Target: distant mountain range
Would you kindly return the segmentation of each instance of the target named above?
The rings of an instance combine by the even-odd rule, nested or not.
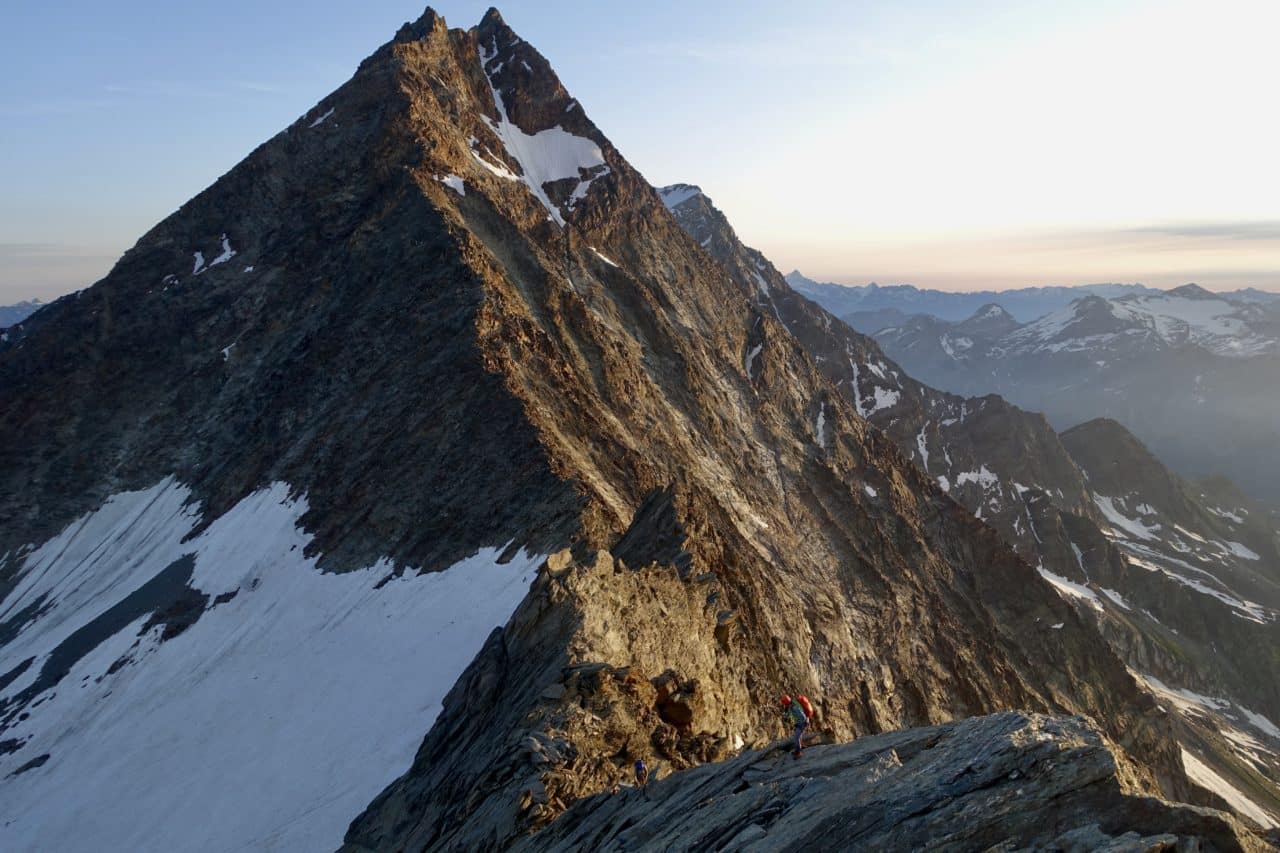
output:
[[[1096,417],[1113,417],[1134,432],[1166,462],[1189,477],[1226,474],[1258,498],[1280,501],[1280,457],[1273,451],[1280,439],[1280,300],[1256,290],[1217,295],[1191,284],[1165,292],[1142,288],[1111,299],[1089,291],[1029,322],[1019,322],[1001,293],[958,322],[923,313],[903,317],[873,333],[886,352],[916,378],[953,392],[968,395],[998,393],[1018,405],[1044,412],[1059,430]],[[916,303],[909,299],[896,309],[900,314]]]
[[[794,269],[785,279],[795,290],[812,299],[859,330],[870,333],[910,315],[928,314],[943,320],[960,321],[969,317],[987,304],[997,303],[1020,322],[1028,322],[1069,305],[1075,300],[1088,295],[1110,298],[1161,293],[1162,291],[1137,284],[1100,283],[1075,286],[1047,286],[998,291],[953,292],[919,288],[909,285],[882,286],[875,283],[859,286],[815,282]],[[1280,294],[1248,288],[1221,295],[1239,302],[1268,303],[1280,302]]]
[[[0,328],[6,328],[24,320],[45,304],[39,298],[10,305],[0,306]]]

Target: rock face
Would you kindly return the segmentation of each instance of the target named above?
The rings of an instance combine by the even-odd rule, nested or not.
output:
[[[800,339],[693,238],[562,87],[546,61],[491,10],[475,29],[452,30],[431,10],[364,61],[352,79],[140,240],[101,283],[40,311],[0,348],[0,622],[4,791],[29,809],[0,828],[20,848],[56,832],[62,849],[161,848],[185,827],[173,777],[238,750],[244,757],[195,806],[254,820],[254,835],[220,838],[223,847],[324,846],[330,828],[311,824],[368,784],[388,784],[348,832],[353,849],[506,843],[625,778],[635,757],[659,755],[673,768],[693,767],[776,737],[776,696],[800,690],[818,701],[820,733],[835,740],[1012,709],[1090,715],[1117,746],[1121,776],[1136,789],[1191,798],[1171,725],[1097,632],[1006,542],[952,499],[868,419],[890,396],[888,373],[846,398]],[[513,615],[479,647],[497,604],[532,583]],[[438,663],[479,652],[433,715],[438,694],[457,672]],[[129,812],[104,806],[117,791],[96,779],[131,780]],[[314,737],[245,739],[282,727]],[[77,792],[74,817],[57,807],[70,788]],[[65,737],[89,731],[95,739],[61,750]],[[164,595],[133,595],[163,575]],[[181,728],[189,707],[199,736]]]
[[[1060,531],[1059,514],[1066,513],[1102,520],[1091,500],[1086,478],[1042,416],[1021,410],[996,396],[969,399],[941,392],[915,380],[885,356],[873,339],[857,333],[792,288],[764,256],[741,243],[723,214],[695,187],[683,192],[670,187],[661,191],[680,224],[715,256],[761,310],[774,316],[801,343],[825,377],[869,420],[895,441],[907,457],[951,497],[1002,534],[1027,560],[1062,576],[1076,569],[1075,557]],[[984,308],[973,322],[1001,324],[1007,315],[993,316]]]
[[[809,747],[798,762],[781,746],[744,752],[729,761],[706,765],[650,782],[645,792],[631,786],[581,800],[549,827],[513,846],[519,850],[831,851],[857,849],[1128,851],[1187,850],[1265,850],[1270,846],[1224,812],[1172,805],[1128,791],[1100,734],[1082,719],[1006,713],[943,725],[877,735],[848,744]]]

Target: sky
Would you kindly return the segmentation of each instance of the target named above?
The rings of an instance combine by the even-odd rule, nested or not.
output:
[[[517,0],[499,6],[508,24],[547,56],[567,87],[621,152],[653,183],[695,182],[724,210],[742,237],[782,268],[841,283],[906,283],[952,290],[1119,281],[1167,287],[1193,281],[1215,290],[1254,286],[1280,291],[1280,117],[1274,88],[1280,79],[1280,4],[1272,0],[1059,0],[922,0],[766,3],[749,0],[628,4]],[[422,3],[388,0],[197,4],[11,0],[0,43],[0,304],[67,293],[96,281],[143,233],[350,77],[359,61],[423,11]],[[444,0],[434,5],[455,28],[476,25],[488,4]]]

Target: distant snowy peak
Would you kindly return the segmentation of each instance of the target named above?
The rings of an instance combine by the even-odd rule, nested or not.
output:
[[[1174,296],[1191,299],[1203,299],[1210,300],[1219,299],[1218,295],[1209,291],[1197,284],[1193,283],[1190,283],[1171,289],[1165,293],[1170,296]]]
[[[21,322],[36,311],[43,307],[44,303],[38,298],[0,307],[0,328],[5,328]]]
[[[990,303],[981,307],[971,316],[956,327],[957,331],[963,333],[996,336],[1006,334],[1014,330],[1020,325],[1016,319],[1000,305],[995,303]]]
[[[1263,308],[1222,298],[1195,285],[1188,285],[1168,292],[1135,295],[1112,299],[1090,295],[1024,326],[1008,338],[1010,352],[1094,351],[1118,347],[1148,349],[1194,345],[1218,355],[1239,358],[1277,352],[1275,333],[1268,331]]]
[[[972,320],[986,320],[1008,318],[1012,316],[998,304],[992,303],[983,307],[970,318]]]
[[[678,183],[656,189],[667,208],[673,210],[692,198],[703,194],[701,188],[695,185],[682,183]]]
[[[1279,349],[1274,332],[1268,333],[1262,309],[1254,305],[1215,295],[1195,285],[1187,285],[1162,294],[1133,296],[1111,301],[1112,311],[1118,318],[1144,324],[1169,345],[1195,344],[1219,355],[1231,357],[1245,357],[1275,352]]]
[[[1112,344],[1117,338],[1126,334],[1144,336],[1148,331],[1144,325],[1132,323],[1117,315],[1107,299],[1096,296],[1088,296],[1042,317],[1011,334],[1007,341],[1009,350],[1015,352],[1070,352],[1094,350]]]

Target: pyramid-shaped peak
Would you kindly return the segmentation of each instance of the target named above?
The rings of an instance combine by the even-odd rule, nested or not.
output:
[[[700,187],[692,184],[682,183],[678,183],[658,188],[658,192],[664,203],[670,210],[695,197],[704,195]]]
[[[516,43],[521,41],[505,21],[496,7],[489,7],[476,28],[477,35],[482,42],[487,40],[497,35],[499,43]]]
[[[1194,283],[1189,283],[1168,291],[1169,295],[1177,296],[1190,299],[1219,299],[1218,295],[1211,292],[1199,285]]]
[[[1077,314],[1083,314],[1091,312],[1104,311],[1110,311],[1110,302],[1107,298],[1093,294],[1088,294],[1074,301],[1071,305]]]
[[[958,326],[965,330],[977,333],[994,333],[998,334],[1016,328],[1019,324],[1003,307],[995,303],[986,303]]]
[[[969,319],[974,320],[992,320],[1011,316],[1003,307],[996,303],[988,303],[977,310]]]

